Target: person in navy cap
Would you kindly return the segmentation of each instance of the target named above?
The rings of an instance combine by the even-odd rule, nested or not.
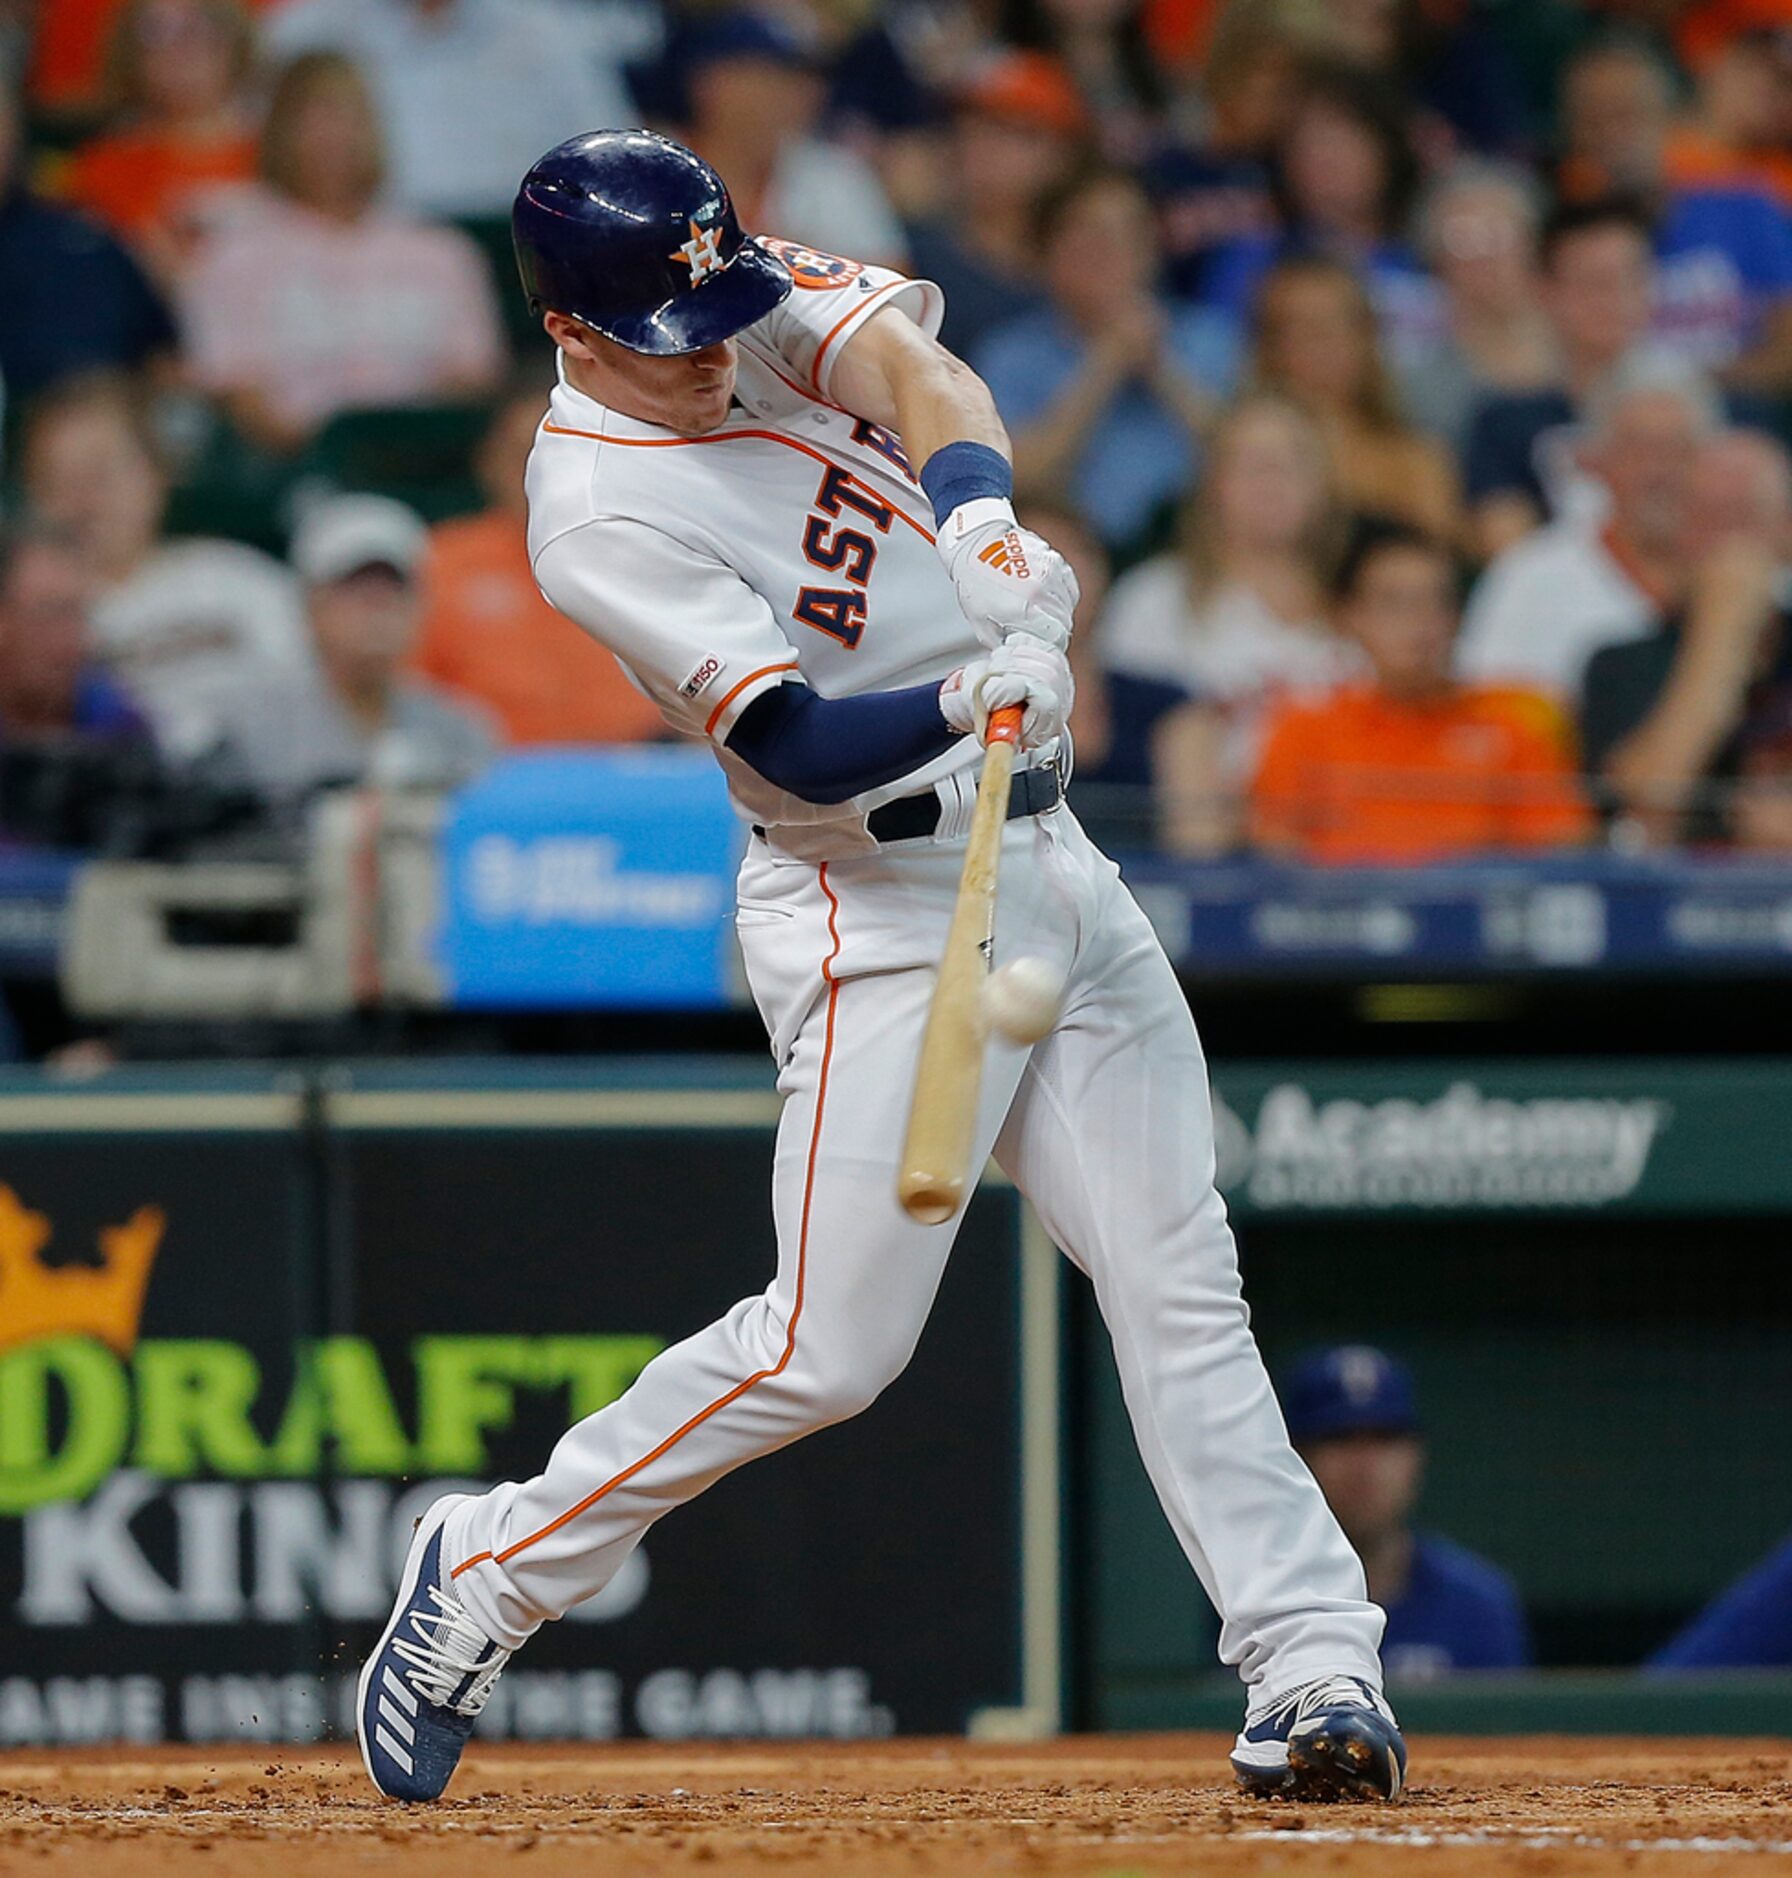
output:
[[[1375,1348],[1349,1344],[1303,1357],[1283,1377],[1280,1393],[1288,1430],[1365,1567],[1370,1597],[1388,1613],[1382,1653],[1389,1680],[1429,1678],[1457,1671],[1524,1668],[1532,1663],[1529,1635],[1515,1585],[1502,1570],[1446,1538],[1413,1530],[1409,1520],[1422,1480],[1425,1458],[1411,1376],[1405,1366]]]

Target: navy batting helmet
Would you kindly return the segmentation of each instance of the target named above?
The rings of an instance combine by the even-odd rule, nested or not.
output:
[[[532,309],[560,311],[635,352],[659,356],[687,354],[723,340],[768,314],[792,289],[784,265],[742,232],[725,184],[713,168],[683,145],[642,129],[587,133],[562,143],[538,161],[523,180],[514,204],[512,226],[519,271]]]

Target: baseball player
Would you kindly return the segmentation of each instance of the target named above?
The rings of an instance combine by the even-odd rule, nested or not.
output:
[[[545,596],[611,650],[674,728],[711,746],[751,833],[738,881],[738,933],[784,1095],[773,1168],[778,1267],[768,1288],[655,1359],[622,1397],[568,1431],[536,1478],[440,1499],[418,1524],[391,1618],[359,1681],[358,1732],[369,1775],[387,1796],[435,1799],[510,1653],[612,1578],[652,1523],[736,1467],[865,1408],[906,1365],[934,1299],[955,1230],[916,1224],[894,1198],[906,1106],[957,883],[990,711],[1023,708],[1022,753],[1004,837],[997,949],[1046,959],[1067,982],[1058,1025],[1037,1044],[991,1043],[972,1166],[993,1153],[1097,1291],[1145,1463],[1180,1542],[1222,1620],[1219,1648],[1248,1691],[1232,1766],[1254,1792],[1395,1797],[1406,1748],[1380,1692],[1382,1612],[1367,1600],[1363,1571],[1288,1439],[1252,1336],[1215,1170],[1206,1068],[1186,1001],[1146,919],[1061,799],[1074,580],[1058,554],[1014,522],[1007,438],[982,382],[934,341],[943,299],[934,285],[741,231],[724,183],[706,163],[668,139],[631,130],[578,137],[547,154],[522,182],[513,221],[523,285],[558,347],[559,380],[527,470],[530,557]]]

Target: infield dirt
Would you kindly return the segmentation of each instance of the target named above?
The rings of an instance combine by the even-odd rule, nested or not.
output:
[[[1410,1874],[1675,1874],[1792,1871],[1792,1740],[1423,1739],[1416,1743],[1412,1788],[1398,1807],[1250,1804],[1231,1788],[1217,1736],[1076,1737],[1023,1747],[912,1740],[871,1745],[507,1747],[470,1750],[448,1799],[433,1808],[398,1808],[375,1798],[351,1749],[135,1749],[0,1754],[0,1872],[141,1878],[194,1873],[263,1878],[363,1873],[598,1878],[649,1873],[864,1878],[960,1873],[1127,1878],[1131,1874]]]

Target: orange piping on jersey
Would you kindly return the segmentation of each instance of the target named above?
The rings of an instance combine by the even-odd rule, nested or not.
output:
[[[817,404],[846,416],[857,416],[841,405],[818,395],[785,374],[769,360],[755,353],[755,360],[764,366],[788,388],[812,404]],[[911,472],[906,479],[911,485],[918,486],[918,480]]]
[[[761,667],[745,676],[730,689],[716,706],[705,725],[705,735],[713,735],[716,725],[736,697],[744,690],[759,680],[773,673],[798,670],[798,660]]]
[[[821,342],[811,368],[811,382],[819,393],[822,389],[821,378],[822,363],[833,342],[847,325],[861,317],[881,300],[891,294],[913,285],[912,281],[905,278],[890,283],[848,311],[825,336]]]
[[[837,898],[828,881],[828,865],[820,864],[818,881],[830,907],[827,923],[832,947],[822,962],[821,975],[828,988],[823,1047],[811,1139],[808,1151],[799,1236],[795,1296],[782,1352],[774,1365],[755,1372],[696,1414],[646,1454],[615,1475],[546,1526],[496,1553],[479,1552],[452,1568],[451,1579],[486,1561],[501,1565],[586,1512],[610,1492],[661,1457],[688,1434],[764,1380],[780,1375],[792,1360],[805,1296],[807,1250],[817,1161],[834,1043],[839,982],[832,971],[841,951]]]
[[[840,462],[808,444],[775,431],[759,429],[722,430],[698,437],[676,437],[645,439],[624,438],[556,424],[547,420],[541,428],[553,434],[581,437],[620,447],[663,448],[705,445],[739,439],[768,440],[796,450],[829,467],[840,469],[849,475],[858,474],[850,464]],[[936,540],[934,532],[897,505],[880,496],[898,517],[929,542]]]
[[[783,373],[769,360],[756,353],[754,357],[757,362],[763,365],[788,388],[796,392],[807,401],[823,405],[827,408],[849,415],[844,407],[810,390],[799,382]]]

